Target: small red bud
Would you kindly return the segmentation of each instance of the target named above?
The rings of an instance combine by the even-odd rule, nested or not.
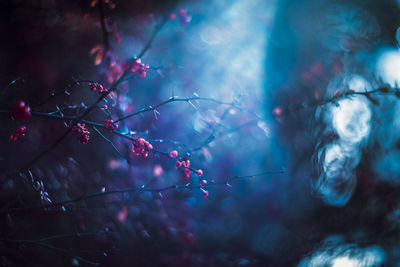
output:
[[[187,11],[185,9],[181,8],[179,10],[179,14],[182,16],[186,16],[187,15]]]
[[[176,158],[178,156],[178,152],[175,150],[174,150],[170,152],[169,155],[171,158]]]
[[[203,171],[201,169],[197,169],[199,170],[196,170],[196,174],[199,178],[200,177],[203,175]]]
[[[178,169],[182,167],[182,161],[178,161],[175,163],[175,167]]]
[[[153,146],[149,143],[147,143],[147,146],[146,146],[148,150],[152,150],[153,148]]]
[[[21,134],[22,134],[26,132],[26,126],[21,126],[14,132]]]
[[[187,160],[183,162],[183,164],[185,168],[189,168],[190,166],[190,160]]]
[[[21,137],[25,137],[26,130],[27,130],[26,126],[21,126],[15,130],[13,134],[10,135],[10,140],[15,142],[16,141]]]
[[[139,146],[144,146],[145,144],[145,140],[142,138],[138,138],[136,141]]]
[[[12,115],[13,115],[15,119],[22,120],[29,120],[31,116],[31,111],[29,106],[23,101],[17,101],[19,102],[15,103],[12,109]]]
[[[185,179],[189,179],[190,178],[191,170],[189,168],[185,168],[184,173]]]
[[[203,196],[204,198],[208,198],[209,196],[209,192],[208,191],[201,188],[202,192],[203,192]]]
[[[171,20],[175,20],[176,18],[176,14],[174,13],[170,13],[169,18]]]
[[[200,180],[200,182],[199,182],[201,187],[205,187],[207,183],[207,180]]]

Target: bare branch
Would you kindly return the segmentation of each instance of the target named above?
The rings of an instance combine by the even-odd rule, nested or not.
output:
[[[97,128],[93,126],[92,128],[107,142],[109,143],[122,159],[123,157],[123,156],[120,152],[115,146],[112,142],[111,140],[110,140],[101,133]]]
[[[144,191],[160,193],[164,191],[184,189],[199,189],[203,188],[206,189],[213,186],[221,185],[225,185],[230,186],[231,182],[236,180],[247,179],[262,176],[274,174],[281,174],[285,172],[284,170],[279,170],[277,171],[263,171],[263,172],[250,175],[239,176],[235,176],[218,182],[213,181],[209,182],[204,186],[199,185],[187,184],[182,185],[176,184],[164,187],[157,188],[153,188],[141,186],[130,188],[120,189],[108,191],[102,191],[86,195],[73,199],[58,202],[51,204],[31,206],[15,208],[10,209],[1,211],[0,214],[4,214],[20,212],[25,210],[44,209],[54,207],[58,207],[73,203],[84,201],[92,198],[103,197],[107,195],[114,194],[120,194],[132,192],[146,192]]]

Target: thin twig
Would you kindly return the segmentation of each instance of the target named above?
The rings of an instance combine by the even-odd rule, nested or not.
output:
[[[342,93],[338,92],[338,95],[333,95],[335,96],[329,98],[307,102],[295,104],[281,109],[280,114],[272,114],[276,117],[279,117],[292,114],[303,109],[308,108],[313,108],[323,106],[327,104],[335,103],[342,99],[359,95],[365,97],[375,105],[379,105],[378,101],[371,96],[374,95],[393,95],[400,98],[400,90],[397,88],[392,89],[387,86],[382,86],[374,90],[361,92],[357,92],[353,90],[348,90]]]
[[[1,240],[3,241],[17,243],[22,243],[35,245],[39,246],[55,251],[68,254],[74,257],[84,263],[91,265],[97,266],[100,264],[86,259],[80,256],[75,255],[71,250],[57,247],[43,242],[32,240],[24,240],[20,241],[16,240]]]
[[[199,96],[184,98],[179,98],[175,96],[174,96],[154,106],[150,106],[145,108],[143,108],[137,111],[126,115],[115,120],[115,122],[118,122],[134,116],[136,116],[142,113],[155,110],[160,107],[169,103],[176,102],[185,102],[190,103],[195,100],[206,101],[211,102],[222,105],[227,105],[241,110],[242,108],[239,107],[232,102],[226,102],[218,100],[213,98],[203,97],[197,97]]]
[[[33,240],[25,240],[27,239],[21,240],[12,240],[16,242],[21,242],[36,241],[40,242],[53,240],[67,238],[86,237],[90,236],[109,235],[115,235],[119,234],[116,232],[104,231],[100,231],[98,232],[81,232],[69,234],[62,234],[45,237],[39,239]]]
[[[163,27],[168,22],[169,18],[168,16],[165,16],[161,22],[160,24],[156,25],[150,37],[147,42],[143,48],[139,53],[137,56],[138,58],[142,58],[151,47],[153,42],[155,38]]]
[[[93,126],[92,128],[106,141],[109,143],[122,159],[123,157],[123,156],[120,152],[115,146],[112,142],[111,140],[110,140],[101,133],[97,128]]]
[[[9,83],[2,91],[0,95],[0,99],[1,98],[5,95],[9,88],[17,82],[17,81],[22,80],[23,80],[23,77],[19,77]]]
[[[84,201],[93,198],[99,197],[103,197],[107,195],[115,194],[119,194],[133,192],[143,192],[145,191],[158,193],[174,189],[199,189],[201,188],[206,189],[212,186],[223,185],[230,186],[231,182],[236,180],[245,179],[273,174],[280,174],[285,172],[283,169],[278,171],[266,171],[259,173],[250,175],[240,176],[236,176],[217,182],[213,181],[209,182],[204,186],[188,184],[180,185],[176,184],[164,187],[156,188],[152,188],[141,186],[130,188],[120,189],[108,191],[102,191],[86,195],[73,199],[58,202],[51,204],[30,206],[14,208],[6,210],[1,211],[0,214],[20,212],[22,211],[38,209],[44,209],[52,207],[58,207],[73,203]]]
[[[241,129],[247,127],[248,127],[258,123],[260,121],[257,119],[244,123],[237,126],[218,133],[213,133],[208,137],[198,146],[187,151],[189,153],[191,153],[199,150],[206,146],[218,138],[225,136]]]

